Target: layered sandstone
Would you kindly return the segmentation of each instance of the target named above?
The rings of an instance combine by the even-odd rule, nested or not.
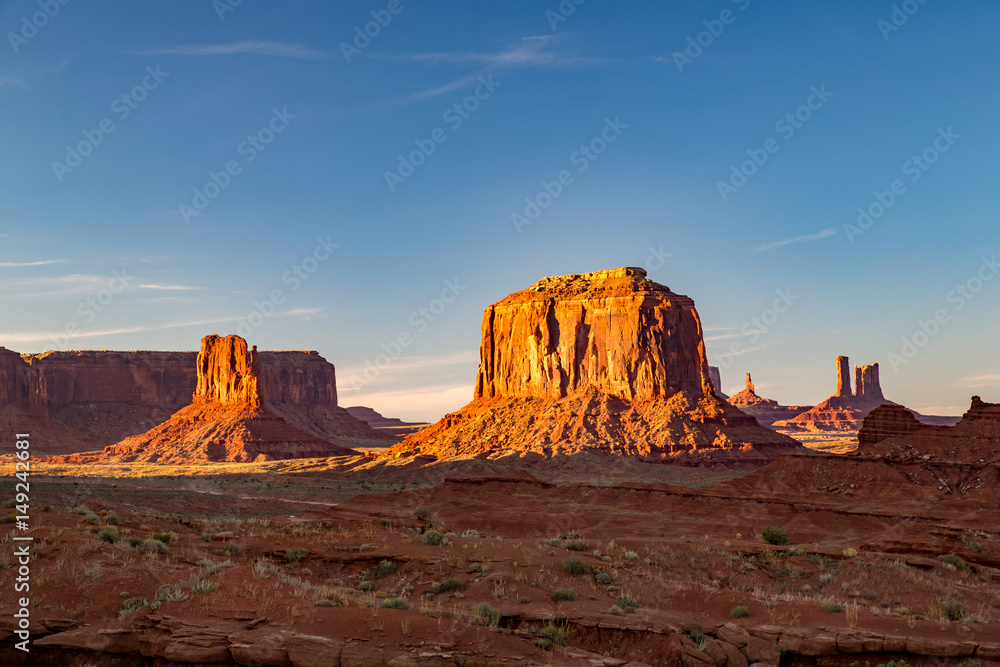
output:
[[[195,388],[190,404],[147,432],[129,437],[98,452],[63,458],[68,461],[85,462],[107,460],[183,463],[203,461],[229,461],[238,462],[354,454],[349,446],[392,442],[392,437],[377,432],[336,406],[335,372],[332,365],[314,352],[298,353],[259,353],[238,336],[223,337],[212,335],[204,338],[196,360]]]
[[[748,371],[746,375],[745,389],[732,396],[729,400],[730,403],[738,407],[750,406],[767,407],[777,407],[778,403],[773,400],[760,397],[755,392],[755,388],[752,382],[751,375]]]
[[[648,279],[643,268],[621,269],[547,278],[524,290],[513,294],[484,310],[481,357],[473,403],[395,446],[386,456],[398,457],[419,454],[457,456],[508,451],[533,451],[551,455],[594,449],[657,459],[670,457],[764,462],[778,452],[802,449],[794,440],[761,428],[757,422],[716,396],[710,378],[700,321],[692,300]]]

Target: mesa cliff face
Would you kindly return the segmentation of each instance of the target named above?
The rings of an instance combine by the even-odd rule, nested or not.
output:
[[[860,429],[864,418],[875,408],[883,404],[897,405],[884,397],[880,384],[878,364],[855,366],[855,391],[852,392],[849,370],[849,357],[839,355],[836,360],[837,370],[837,383],[834,395],[810,409],[792,418],[775,422],[774,427],[815,432],[851,432]]]
[[[481,360],[474,398],[562,398],[589,388],[622,399],[647,399],[668,396],[683,390],[706,394],[712,392],[700,325],[693,301],[645,278],[645,271],[636,267],[576,275],[547,278],[487,308],[483,316]]]
[[[481,357],[473,403],[402,442],[382,456],[397,457],[413,455],[458,456],[529,450],[549,455],[594,450],[658,459],[672,457],[761,463],[780,452],[803,449],[794,440],[760,427],[756,421],[717,397],[711,384],[700,322],[692,300],[649,280],[642,268],[619,269],[548,278],[487,308],[483,316]]]

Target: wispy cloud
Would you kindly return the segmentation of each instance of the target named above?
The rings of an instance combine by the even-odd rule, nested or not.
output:
[[[20,79],[12,76],[4,75],[0,75],[0,87],[11,86],[21,87],[26,89],[30,88]]]
[[[27,297],[36,298],[40,296],[62,296],[88,293],[107,285],[110,277],[85,274],[70,274],[70,275],[54,277],[23,278],[0,280],[0,289],[6,297]]]
[[[421,63],[433,65],[444,64],[462,64],[471,63],[480,64],[490,68],[506,66],[543,66],[558,67],[603,64],[611,61],[605,59],[573,55],[551,49],[552,36],[533,36],[525,38],[511,46],[496,52],[464,52],[444,53],[438,52],[394,55],[388,54],[373,54],[373,57],[386,60]]]
[[[154,290],[175,291],[200,290],[204,288],[194,286],[177,285],[167,284],[142,284],[137,287],[144,289]]]
[[[800,236],[780,241],[765,244],[754,248],[752,252],[756,253],[801,242],[806,242],[820,240],[834,235],[838,232],[838,228],[828,228],[814,234]]]
[[[963,388],[984,387],[1000,385],[1000,374],[987,374],[989,375],[968,376],[955,381],[955,385]]]
[[[319,50],[293,43],[269,41],[241,41],[232,43],[210,44],[194,44],[129,51],[130,54],[151,56],[160,55],[199,56],[237,55],[254,55],[313,60],[325,58],[326,54]]]
[[[62,259],[55,259],[53,260],[43,260],[31,262],[0,262],[0,267],[27,267],[54,264],[63,264],[68,263],[68,260]]]
[[[552,36],[534,36],[524,38],[516,44],[496,52],[419,53],[398,55],[374,54],[370,57],[392,61],[418,63],[432,65],[455,65],[472,64],[481,66],[475,72],[443,84],[411,95],[398,101],[402,103],[438,96],[470,85],[486,72],[515,67],[565,67],[602,64],[612,61],[604,59],[578,56],[552,50]]]

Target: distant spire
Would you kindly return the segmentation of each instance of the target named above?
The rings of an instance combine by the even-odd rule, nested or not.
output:
[[[751,393],[755,393],[753,384],[751,378],[751,374],[747,371],[746,378],[746,383],[745,390]]]

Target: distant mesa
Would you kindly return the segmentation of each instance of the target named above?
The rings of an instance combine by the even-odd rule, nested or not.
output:
[[[750,373],[746,373],[746,382],[744,390],[736,394],[729,399],[730,403],[738,407],[751,406],[767,407],[774,408],[778,406],[777,402],[773,400],[760,397],[755,392]]]
[[[420,454],[449,457],[528,451],[549,455],[604,451],[657,460],[724,461],[746,464],[764,463],[779,453],[804,450],[795,440],[766,429],[716,395],[706,357],[701,325],[693,301],[647,279],[644,269],[628,267],[604,271],[545,278],[485,309],[482,325],[481,357],[473,402],[392,448],[382,456],[401,457]]]
[[[730,397],[722,392],[721,387],[721,376],[719,367],[715,366],[709,366],[709,375],[711,383],[716,395],[720,398],[724,399],[729,399]]]
[[[360,406],[352,406],[344,409],[352,416],[377,430],[398,438],[403,438],[417,432],[430,425],[425,422],[406,422],[396,418],[389,418],[385,417],[370,407]]]
[[[210,335],[203,339],[196,361],[196,388],[190,404],[147,432],[131,436],[101,451],[60,457],[56,460],[68,462],[135,461],[178,464],[211,461],[245,462],[295,458],[336,456],[356,454],[348,446],[375,442],[390,443],[392,438],[355,419],[338,406],[334,367],[315,352],[282,352],[258,353],[255,346],[248,350],[245,340],[239,337]]]

